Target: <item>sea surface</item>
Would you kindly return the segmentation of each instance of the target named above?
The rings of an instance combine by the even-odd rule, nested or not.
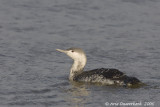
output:
[[[144,107],[160,107],[160,0],[0,0],[0,107]],[[148,85],[137,88],[130,88],[111,86],[104,86],[74,83],[68,80],[69,71],[73,61],[67,56],[56,51],[57,48],[62,49],[66,49],[72,47],[77,47],[81,48],[86,52],[88,60],[85,70],[87,70],[104,67],[105,68],[116,68],[130,76],[135,76]],[[130,106],[125,104],[133,103]],[[134,105],[138,103],[141,105]]]

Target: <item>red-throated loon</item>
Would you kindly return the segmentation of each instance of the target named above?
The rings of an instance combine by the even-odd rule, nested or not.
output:
[[[104,68],[95,69],[88,71],[84,71],[83,73],[83,70],[86,64],[87,60],[87,58],[83,50],[79,48],[70,48],[65,50],[57,49],[55,50],[62,52],[66,54],[74,60],[74,62],[70,70],[69,80],[79,82],[99,83],[106,85],[116,85],[125,86],[129,87],[135,85],[142,84],[139,79],[138,79],[135,77],[131,77],[126,75],[122,72],[116,69]]]

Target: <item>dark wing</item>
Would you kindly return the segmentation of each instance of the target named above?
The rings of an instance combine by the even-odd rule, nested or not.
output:
[[[82,73],[76,76],[73,80],[76,81],[83,81],[90,82],[94,81],[98,78],[100,77],[101,81],[102,80],[101,82],[106,79],[107,80],[113,80],[115,84],[120,84],[126,86],[135,86],[140,85],[143,83],[140,80],[135,77],[130,77],[126,75],[122,72],[116,69],[112,69],[100,68],[101,69],[96,69],[89,71],[82,72]]]
[[[99,68],[101,69],[96,69],[89,71],[85,71],[80,74],[73,79],[76,81],[80,81],[86,78],[88,78],[96,75],[97,76],[103,76],[103,78],[108,79],[116,79],[120,78],[124,76],[124,73],[116,69],[114,69],[110,68],[112,69],[107,68],[109,69],[105,68]]]

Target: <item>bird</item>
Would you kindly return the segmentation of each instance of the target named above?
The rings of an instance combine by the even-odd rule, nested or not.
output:
[[[138,79],[136,77],[128,76],[124,73],[117,69],[113,68],[99,68],[87,71],[83,71],[85,66],[87,62],[87,58],[85,52],[80,48],[71,48],[63,50],[61,49],[55,49],[58,51],[64,53],[69,56],[69,57],[73,59],[73,63],[70,70],[69,79],[71,81],[77,82],[92,83],[98,83],[104,85],[112,85],[128,87],[138,86],[142,84],[142,82]]]

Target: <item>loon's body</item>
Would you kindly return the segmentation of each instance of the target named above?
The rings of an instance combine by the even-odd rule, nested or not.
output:
[[[141,84],[140,80],[134,77],[130,77],[126,75],[122,72],[116,69],[110,68],[103,68],[95,69],[88,71],[84,71],[83,73],[84,66],[86,65],[87,59],[85,54],[83,50],[79,48],[70,48],[66,50],[56,49],[56,50],[64,53],[71,57],[74,61],[73,65],[72,66],[70,71],[69,80],[79,82],[99,83],[107,85],[112,85],[129,86],[137,85]]]

